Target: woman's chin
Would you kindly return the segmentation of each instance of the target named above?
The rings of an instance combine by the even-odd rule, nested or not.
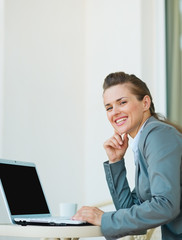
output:
[[[121,129],[115,128],[115,131],[120,135],[122,135],[126,133],[127,132],[123,129]]]

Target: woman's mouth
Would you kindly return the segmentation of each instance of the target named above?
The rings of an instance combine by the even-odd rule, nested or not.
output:
[[[127,118],[128,117],[120,117],[122,118],[117,118],[115,121],[115,123],[118,125],[116,126],[121,126],[122,125],[126,122]]]

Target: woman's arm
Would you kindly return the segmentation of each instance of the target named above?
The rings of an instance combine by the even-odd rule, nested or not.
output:
[[[132,206],[134,204],[138,204],[138,199],[137,199],[135,191],[131,192],[130,189],[126,176],[126,173],[125,162],[123,158],[121,161],[111,164],[108,163],[110,162],[106,162],[105,161],[104,166],[106,177],[107,183],[115,206],[117,210],[120,209],[124,208],[128,208]]]
[[[181,192],[180,187],[181,161],[182,141],[181,137],[178,137],[174,131],[163,127],[159,127],[152,130],[145,138],[143,144],[143,152],[146,158],[147,157],[149,180],[149,185],[151,192],[151,199],[145,201],[139,205],[135,204],[128,208],[119,210],[115,212],[104,213],[102,217],[102,223],[101,225],[103,234],[109,239],[122,237],[126,235],[139,234],[140,231],[144,230],[168,223],[169,228],[172,227],[174,232],[179,232],[182,227],[180,223],[174,225],[171,221],[178,216],[178,218],[182,217],[180,214],[180,206]],[[120,183],[122,187],[127,187],[126,182],[118,181],[114,176],[114,189]],[[121,197],[118,196],[118,208],[121,203]],[[174,220],[177,222],[180,220],[176,219]],[[129,195],[129,203],[131,198]],[[114,197],[117,196],[114,192]],[[138,188],[141,192],[142,189]],[[142,179],[140,179],[141,183]]]

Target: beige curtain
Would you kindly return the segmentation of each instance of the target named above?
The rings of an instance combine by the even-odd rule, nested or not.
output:
[[[182,126],[182,0],[166,0],[166,56],[167,90],[167,111],[168,119],[181,126]]]

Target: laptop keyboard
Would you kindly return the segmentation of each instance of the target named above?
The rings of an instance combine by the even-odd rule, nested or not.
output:
[[[14,218],[15,223],[23,225],[29,224],[33,223],[32,224],[40,223],[38,224],[42,224],[59,225],[77,225],[86,223],[86,222],[74,220],[63,217],[43,217],[39,218]]]

